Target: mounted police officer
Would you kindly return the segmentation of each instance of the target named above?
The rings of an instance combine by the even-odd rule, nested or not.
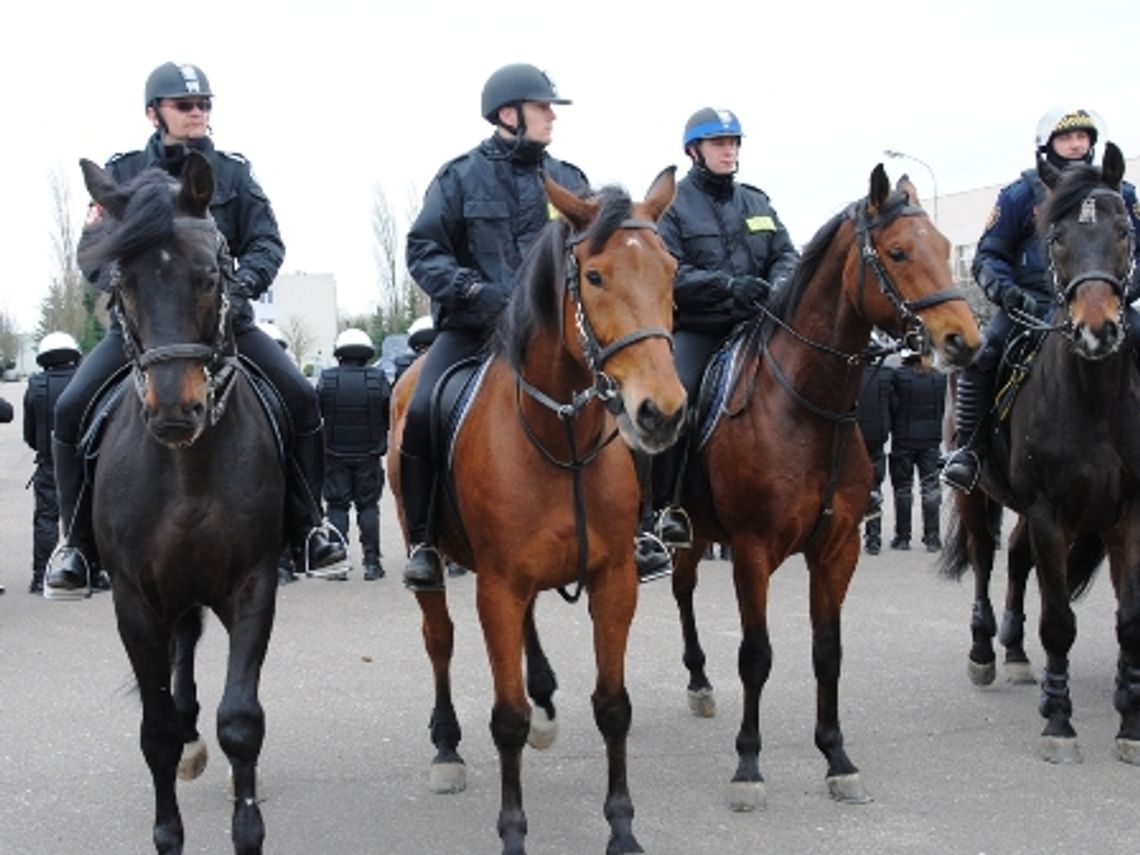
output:
[[[24,441],[35,453],[35,469],[32,479],[34,496],[33,531],[33,565],[29,593],[42,593],[43,579],[48,561],[59,540],[59,509],[52,457],[52,433],[55,408],[57,400],[74,375],[81,359],[81,351],[74,337],[65,332],[56,331],[45,335],[39,345],[35,361],[44,370],[29,377],[24,399]],[[91,583],[94,590],[107,590],[110,581],[103,572]]]
[[[955,451],[946,460],[941,480],[958,491],[969,492],[976,486],[985,449],[985,419],[991,407],[996,373],[1008,338],[1016,325],[1024,329],[1024,321],[1045,316],[1052,310],[1055,299],[1044,248],[1037,231],[1036,208],[1045,198],[1046,189],[1035,168],[1024,171],[1019,179],[1001,190],[981,237],[972,267],[973,276],[987,297],[999,307],[986,329],[985,344],[959,378],[957,387]],[[1086,109],[1057,108],[1046,113],[1039,122],[1036,135],[1037,155],[1061,170],[1076,164],[1092,164],[1097,141],[1103,134],[1103,124],[1096,114]],[[1135,230],[1140,228],[1135,187],[1123,181],[1121,191]],[[1126,318],[1134,348],[1140,337],[1140,314],[1129,306]],[[1125,297],[1128,304],[1138,296],[1136,273]],[[1140,241],[1135,246],[1140,257]]]
[[[789,279],[800,257],[764,191],[736,180],[743,130],[733,111],[702,108],[689,117],[683,132],[683,149],[693,163],[689,172],[678,184],[676,199],[659,223],[660,235],[679,263],[674,285],[674,353],[677,372],[689,395],[690,409],[694,408],[706,360],[738,324],[756,316],[772,291]],[[687,514],[678,506],[682,463],[688,442],[683,440],[653,459],[653,496],[657,517],[652,529],[644,523],[638,540],[639,570],[643,582],[672,570],[670,562],[656,571],[646,556],[664,553],[664,547],[689,547],[693,536]]]
[[[481,115],[495,127],[494,133],[475,148],[442,166],[428,187],[422,208],[407,237],[407,266],[414,280],[430,296],[436,337],[425,358],[410,404],[400,452],[401,491],[410,551],[403,583],[412,590],[439,590],[443,583],[443,566],[433,532],[433,498],[436,492],[437,466],[431,446],[430,407],[434,384],[450,365],[481,352],[514,288],[516,273],[525,254],[548,221],[550,208],[542,181],[542,172],[573,192],[585,193],[590,187],[582,170],[547,153],[556,116],[553,106],[571,103],[559,95],[549,76],[531,64],[512,64],[496,70],[483,85]]]
[[[242,155],[217,150],[209,136],[213,94],[206,75],[199,66],[167,62],[152,70],[145,84],[144,103],[146,115],[156,130],[143,150],[113,156],[105,166],[118,183],[128,182],[148,168],[158,168],[180,178],[190,150],[199,152],[210,160],[215,186],[209,210],[227,245],[221,263],[234,266],[228,288],[238,351],[266,373],[282,397],[292,421],[294,438],[287,470],[289,493],[286,530],[291,532],[294,549],[314,568],[340,562],[346,557],[343,546],[328,539],[323,531],[320,498],[324,459],[320,412],[314,390],[281,348],[254,324],[250,301],[268,291],[283,261],[284,247],[269,200],[253,176],[249,162]],[[126,362],[121,328],[114,323],[102,341],[90,352],[57,403],[53,454],[68,549],[61,550],[46,578],[45,594],[52,598],[71,598],[85,593],[89,571],[97,559],[90,517],[90,500],[78,449],[83,414],[104,382]],[[99,287],[109,291],[110,270],[84,270],[85,276]],[[89,224],[102,218],[99,206],[89,208]]]
[[[941,551],[940,526],[941,488],[938,477],[947,384],[946,374],[933,369],[930,356],[904,349],[902,364],[893,374],[890,406],[891,428],[890,477],[894,496],[895,518],[895,535],[890,545],[894,549],[909,549],[911,541],[914,473],[918,471],[923,527],[923,542],[928,553]]]
[[[324,493],[330,522],[347,537],[349,506],[354,504],[363,559],[364,579],[369,581],[381,579],[385,574],[380,561],[380,535],[379,504],[384,482],[380,458],[387,452],[388,413],[391,388],[382,369],[369,364],[375,358],[376,350],[369,336],[361,329],[346,329],[337,337],[333,353],[339,364],[322,372],[318,381],[317,392],[324,421],[326,455]]]

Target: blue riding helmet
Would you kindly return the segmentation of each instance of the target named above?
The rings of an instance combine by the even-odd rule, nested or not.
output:
[[[687,151],[690,144],[702,140],[713,138],[731,136],[739,138],[743,136],[742,127],[736,115],[731,110],[719,110],[712,108],[702,108],[693,114],[686,123],[683,138],[683,148]]]

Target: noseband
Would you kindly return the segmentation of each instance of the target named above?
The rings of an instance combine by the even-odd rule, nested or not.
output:
[[[113,265],[110,278],[111,290],[116,299],[112,300],[111,311],[123,331],[123,349],[131,365],[135,389],[141,401],[146,399],[146,371],[155,364],[182,359],[202,362],[207,386],[207,411],[210,425],[216,425],[224,413],[235,375],[234,348],[229,338],[230,300],[224,288],[218,291],[217,321],[211,343],[176,343],[144,349],[136,324],[122,309],[122,272],[117,260]],[[224,279],[232,266],[224,238],[218,230],[212,218],[206,219],[179,216],[174,218],[175,229],[209,230],[217,239],[219,265]]]

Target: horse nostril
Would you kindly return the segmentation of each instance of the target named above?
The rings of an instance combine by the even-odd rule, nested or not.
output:
[[[673,414],[664,415],[654,401],[647,399],[638,407],[637,420],[638,427],[648,435],[659,435],[676,430],[684,417],[685,407],[678,408]]]
[[[191,419],[196,421],[201,419],[204,415],[205,411],[205,404],[197,401],[189,405],[183,407],[185,414]]]

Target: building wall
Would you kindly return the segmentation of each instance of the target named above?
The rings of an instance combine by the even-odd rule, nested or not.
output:
[[[300,367],[312,366],[312,376],[316,376],[321,368],[332,362],[332,351],[337,332],[338,316],[335,278],[331,273],[280,273],[270,290],[254,304],[255,320],[273,322],[290,342],[290,352]],[[303,341],[303,351],[299,354],[292,352],[294,341]]]

